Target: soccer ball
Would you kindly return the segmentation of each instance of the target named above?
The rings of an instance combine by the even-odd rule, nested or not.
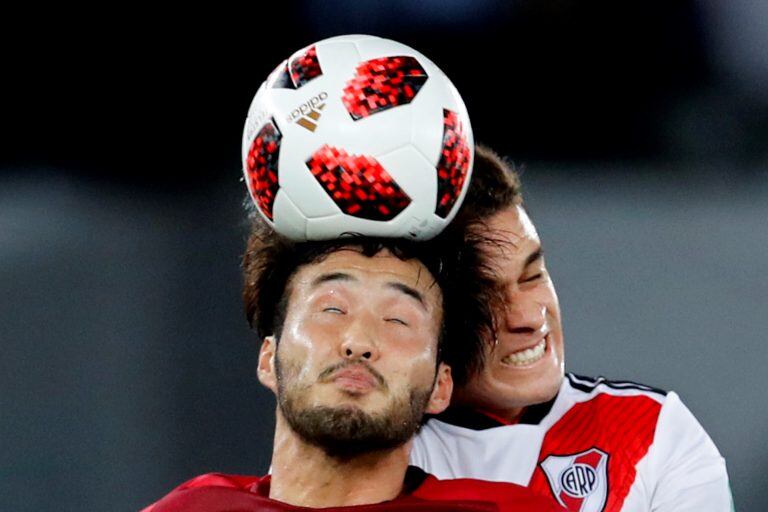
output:
[[[414,49],[394,41],[366,35],[349,35],[323,40],[296,52],[273,71],[255,95],[246,120],[242,144],[243,169],[249,192],[261,216],[281,234],[297,241],[333,239],[347,234],[422,239],[433,238],[453,219],[462,201],[471,175],[474,145],[470,123],[463,101],[449,79],[428,59]]]

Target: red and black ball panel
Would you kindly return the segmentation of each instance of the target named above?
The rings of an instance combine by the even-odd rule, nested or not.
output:
[[[316,46],[311,46],[304,52],[294,57],[289,64],[291,79],[294,85],[297,89],[313,79],[323,74],[318,60]]]
[[[259,131],[250,146],[246,162],[246,172],[252,198],[267,218],[273,221],[273,206],[279,186],[278,181],[278,166],[280,147],[282,135],[272,117]]]
[[[410,103],[427,80],[428,76],[423,68],[414,57],[406,56],[396,56],[369,60],[358,65],[355,76],[347,82],[343,92],[342,100],[347,110],[355,121],[390,108]]]
[[[273,71],[268,79],[268,86],[271,88],[276,88],[295,89],[288,70],[288,66],[287,62],[283,62]]]
[[[306,163],[312,174],[335,203],[345,214],[364,219],[379,221],[387,221],[393,219],[410,204],[411,199],[398,185],[376,159],[365,155],[350,155],[342,149],[324,145],[314,153]]]
[[[271,84],[271,88],[281,88],[298,89],[313,79],[323,74],[318,60],[316,47],[314,45],[304,50],[302,53],[294,55],[290,61],[280,65]]]
[[[460,195],[469,170],[470,160],[470,150],[464,128],[457,113],[444,108],[444,126],[443,141],[440,159],[437,166],[438,193],[435,213],[442,218],[446,218],[457,201]]]

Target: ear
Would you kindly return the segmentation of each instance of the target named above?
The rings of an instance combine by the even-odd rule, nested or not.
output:
[[[438,367],[436,381],[425,412],[429,414],[438,414],[446,409],[450,403],[453,387],[453,381],[450,367],[444,363],[440,363]]]
[[[257,371],[259,381],[266,387],[276,393],[277,391],[277,378],[275,368],[275,358],[277,347],[277,343],[274,336],[266,336],[263,341],[260,350]]]

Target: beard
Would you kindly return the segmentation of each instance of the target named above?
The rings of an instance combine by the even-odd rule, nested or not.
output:
[[[298,365],[290,364],[283,368],[280,358],[276,357],[276,369],[278,390],[277,400],[282,414],[293,431],[306,442],[322,449],[329,457],[346,460],[372,452],[391,450],[404,444],[418,432],[434,385],[427,388],[412,388],[406,393],[393,397],[382,411],[374,414],[368,413],[353,405],[331,406],[310,406],[305,404],[306,393],[310,386],[295,383],[300,370]],[[386,381],[364,362],[355,361],[350,363],[366,365],[384,390],[388,389]],[[329,375],[335,370],[347,364],[342,364],[326,369],[320,376]]]

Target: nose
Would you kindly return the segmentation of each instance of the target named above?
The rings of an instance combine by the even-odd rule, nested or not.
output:
[[[503,306],[500,325],[497,326],[510,333],[519,334],[529,334],[544,333],[547,329],[547,311],[546,306],[535,300],[535,297],[528,296],[525,292],[515,291],[511,291],[506,294],[506,302]]]
[[[363,359],[369,361],[375,361],[379,356],[379,349],[376,341],[372,323],[368,322],[365,318],[360,318],[350,324],[343,336],[343,340],[340,346],[341,356],[346,359]]]

